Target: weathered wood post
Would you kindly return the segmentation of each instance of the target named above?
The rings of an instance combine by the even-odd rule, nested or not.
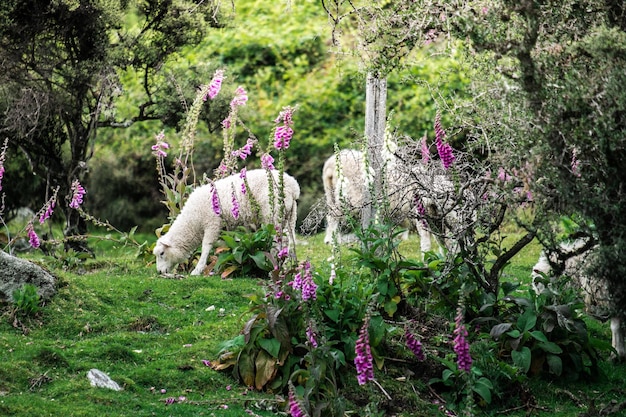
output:
[[[368,167],[372,169],[375,176],[365,183],[364,204],[362,210],[362,227],[366,229],[375,216],[376,206],[373,202],[377,201],[381,191],[382,183],[381,173],[382,163],[382,150],[383,146],[386,120],[386,109],[387,87],[386,78],[379,78],[379,76],[369,73],[367,76],[366,89],[365,130],[365,137],[367,141],[366,155]]]

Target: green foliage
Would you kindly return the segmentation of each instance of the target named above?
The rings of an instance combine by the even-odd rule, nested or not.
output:
[[[490,335],[500,343],[500,354],[503,358],[510,357],[513,364],[526,374],[533,375],[549,375],[557,378],[562,377],[572,379],[594,377],[598,375],[598,344],[593,341],[580,314],[584,306],[575,291],[566,288],[563,280],[556,284],[546,285],[546,289],[538,295],[530,289],[526,297],[514,296],[505,297],[501,315],[503,321],[491,327]]]
[[[223,231],[215,248],[217,258],[213,267],[214,272],[224,278],[233,276],[267,278],[270,271],[274,270],[275,265],[277,264],[274,251],[276,232],[273,224],[262,225],[258,230],[252,232],[242,226],[232,231]]]
[[[15,311],[18,314],[24,316],[32,316],[36,314],[40,311],[40,298],[37,291],[37,287],[31,284],[25,284],[24,286],[14,291],[12,295]]]
[[[447,368],[443,370],[441,378],[433,378],[429,381],[430,385],[440,383],[451,389],[446,395],[450,399],[453,404],[452,408],[471,409],[474,403],[474,395],[478,396],[480,400],[485,406],[492,402],[492,392],[494,387],[490,379],[486,378],[478,367],[473,366],[469,373],[458,369],[454,362],[446,359],[439,359]]]

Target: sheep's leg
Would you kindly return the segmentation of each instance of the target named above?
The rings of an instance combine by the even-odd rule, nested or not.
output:
[[[338,224],[339,222],[337,218],[331,214],[328,214],[326,220],[327,220],[326,235],[325,233],[324,244],[331,244],[334,239],[338,229]],[[329,210],[333,210],[330,207]]]
[[[191,273],[191,275],[201,275],[203,272],[206,266],[209,254],[212,248],[213,242],[218,238],[219,234],[219,230],[215,232],[211,230],[206,230],[203,238],[202,245],[201,254],[196,266]]]
[[[612,335],[612,347],[616,350],[617,354],[617,359],[621,361],[626,360],[626,355],[625,340],[622,326],[621,325],[621,320],[617,317],[612,317],[610,324]]]
[[[292,204],[291,214],[288,220],[288,228],[289,226],[288,235],[288,246],[289,252],[295,255],[296,251],[296,234],[295,234],[297,215],[297,206],[294,200]]]
[[[431,251],[432,247],[431,238],[431,234],[429,230],[424,226],[420,220],[416,220],[416,227],[418,231],[420,238],[420,246],[422,254]]]

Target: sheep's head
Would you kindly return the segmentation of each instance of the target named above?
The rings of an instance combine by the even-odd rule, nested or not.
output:
[[[152,253],[156,256],[156,264],[157,272],[161,274],[169,273],[174,267],[183,260],[180,255],[180,251],[176,250],[176,248],[172,246],[165,241],[159,238]]]

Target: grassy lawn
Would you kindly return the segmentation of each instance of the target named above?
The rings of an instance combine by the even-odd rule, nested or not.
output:
[[[58,293],[38,316],[15,323],[5,313],[0,322],[0,416],[50,416],[273,416],[285,411],[285,397],[252,391],[241,385],[227,372],[216,372],[202,362],[215,359],[221,343],[237,335],[247,317],[248,302],[246,295],[263,290],[256,279],[224,280],[211,276],[170,279],[158,276],[153,265],[137,258],[133,247],[118,247],[109,244],[104,248],[98,246],[96,258],[88,261],[78,269],[49,268],[59,277]],[[572,383],[531,379],[528,385],[529,397],[538,416],[571,416],[597,409],[613,400],[619,402],[626,398],[626,366],[602,363],[605,376],[597,380]],[[439,415],[431,392],[419,375],[399,379],[396,370],[386,369],[376,374],[380,385],[401,401],[412,401],[423,405],[423,414],[393,414],[400,416]],[[309,258],[314,266],[326,268],[331,251],[320,235],[299,238],[298,258]],[[507,273],[519,279],[527,279],[540,249],[532,244],[510,266]],[[119,392],[91,387],[85,375],[93,367],[106,373],[124,388]],[[375,398],[383,394],[374,386],[359,387],[355,385],[344,389],[352,396],[360,389],[362,397]],[[401,243],[401,253],[414,257],[419,246],[416,236]],[[608,325],[589,320],[591,331],[599,337],[610,338]],[[511,416],[526,415],[519,403],[500,410]],[[37,252],[27,257],[44,265],[50,262]],[[174,398],[175,404],[166,405],[167,398]],[[349,256],[349,251],[344,249],[340,256]]]

